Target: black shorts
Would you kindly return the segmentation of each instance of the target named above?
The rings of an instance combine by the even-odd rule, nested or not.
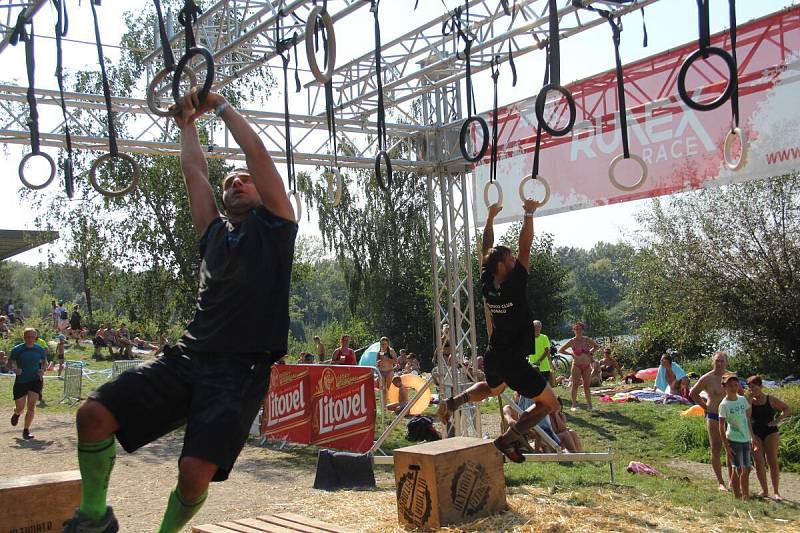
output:
[[[490,387],[495,388],[503,383],[522,395],[531,398],[536,398],[547,388],[548,382],[539,371],[532,366],[527,357],[530,345],[527,344],[519,349],[503,347],[499,348],[491,346],[487,349],[484,359],[484,364],[486,380]]]
[[[100,402],[112,412],[120,426],[116,434],[117,439],[125,450],[129,453],[186,424],[182,456],[195,457],[209,461],[219,466],[212,481],[224,481],[228,476],[249,435],[249,431],[267,392],[272,361],[266,359],[255,361],[251,358],[232,354],[200,354],[171,347],[168,353],[133,370],[122,373],[118,378],[105,384],[88,396]]]
[[[16,400],[25,397],[28,392],[34,392],[41,397],[43,388],[43,379],[40,378],[35,380],[23,383],[19,383],[16,379],[13,386],[13,399]]]

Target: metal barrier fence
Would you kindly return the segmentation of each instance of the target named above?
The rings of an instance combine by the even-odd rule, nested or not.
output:
[[[119,360],[113,362],[112,367],[111,379],[115,379],[117,376],[126,371],[134,369],[145,362],[141,360]]]
[[[71,405],[81,400],[83,371],[83,362],[78,361],[66,360],[63,372],[64,387],[63,396],[59,403],[67,402]]]

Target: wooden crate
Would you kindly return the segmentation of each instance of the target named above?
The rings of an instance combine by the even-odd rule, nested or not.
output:
[[[29,531],[61,531],[63,522],[72,517],[81,500],[81,480],[79,470],[13,477],[0,479],[0,533],[21,533]]]
[[[468,522],[503,511],[506,507],[505,481],[502,456],[493,445],[492,441],[466,437],[456,437],[394,450],[394,461],[399,520],[401,524],[422,529],[435,529],[445,525]]]
[[[277,514],[261,516],[250,519],[242,519],[192,527],[193,533],[285,533],[297,532],[304,533],[356,533],[355,530],[338,526],[291,513],[281,513]]]

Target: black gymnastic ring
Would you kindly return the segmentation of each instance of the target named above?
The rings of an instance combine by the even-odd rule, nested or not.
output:
[[[576,118],[576,105],[573,97],[567,89],[560,85],[550,83],[541,88],[535,102],[535,112],[538,122],[542,128],[553,136],[559,137],[568,134],[573,128]],[[549,126],[544,119],[544,112],[547,96],[547,94],[550,90],[559,92],[566,100],[569,108],[569,120],[566,126],[560,129],[556,129]]]
[[[393,179],[391,161],[386,150],[381,150],[377,155],[375,159],[375,168],[376,180],[379,188],[384,191],[388,191],[389,187],[391,187]],[[385,162],[387,169],[387,179],[384,183],[381,167],[381,158]]]
[[[53,180],[56,174],[56,166],[54,161],[50,155],[45,152],[38,151],[40,152],[32,152],[25,155],[20,162],[18,169],[19,178],[25,187],[32,190],[39,190],[48,186]],[[28,160],[37,156],[44,158],[50,164],[50,173],[48,178],[43,183],[36,185],[27,180],[24,174],[24,167]]]
[[[205,80],[203,85],[198,94],[201,103],[209,92],[214,81],[215,70],[213,56],[211,52],[205,47],[192,47],[181,57],[175,68],[175,72],[172,82],[172,92],[173,98],[177,105],[180,105],[181,98],[180,89],[180,79],[191,58],[196,55],[202,55],[206,62],[207,67]]]
[[[724,104],[731,96],[735,86],[738,82],[738,75],[736,65],[731,54],[721,48],[715,47],[708,47],[704,49],[698,49],[687,57],[681,66],[678,76],[677,85],[679,95],[682,101],[689,107],[698,111],[709,111],[717,108]],[[722,94],[714,100],[708,103],[699,103],[691,99],[686,89],[686,77],[692,63],[701,57],[706,58],[711,55],[715,55],[723,59],[727,66],[729,71],[729,76],[728,83]]]
[[[476,115],[468,118],[462,125],[459,136],[459,145],[462,156],[469,162],[473,163],[481,160],[484,156],[489,144],[489,130],[486,121],[481,117]],[[483,142],[475,156],[470,156],[467,150],[467,137],[470,130],[470,124],[476,121],[479,125],[483,134]]]

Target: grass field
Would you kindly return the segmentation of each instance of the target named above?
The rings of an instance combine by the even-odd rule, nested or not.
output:
[[[587,451],[604,451],[611,449],[614,453],[614,484],[609,481],[609,464],[587,463],[560,464],[546,463],[506,464],[505,471],[509,493],[531,487],[549,488],[551,494],[562,494],[567,504],[596,509],[615,501],[630,503],[643,502],[669,508],[690,508],[703,517],[714,520],[734,512],[779,523],[800,523],[800,508],[796,503],[753,500],[749,502],[736,502],[730,494],[718,493],[710,475],[710,467],[704,466],[696,473],[675,467],[675,461],[691,461],[708,462],[707,438],[702,418],[678,416],[685,406],[644,403],[610,404],[595,401],[595,410],[568,412],[568,424],[579,433]],[[796,386],[768,391],[789,403],[795,414],[789,422],[782,426],[782,471],[800,471],[800,388]],[[74,413],[76,407],[58,403],[62,396],[63,382],[51,379],[46,381],[44,396],[48,412]],[[285,457],[286,467],[314,462],[317,450],[309,447],[292,447]],[[624,469],[631,460],[641,461],[653,466],[666,475],[662,478],[630,474]],[[66,359],[85,359],[88,363],[87,369],[95,371],[109,368],[111,363],[90,361],[91,346],[79,350],[69,349]],[[0,380],[0,410],[9,414],[12,408],[11,391],[13,379],[4,376]],[[400,423],[381,448],[386,451],[411,444],[405,438],[405,423]],[[483,403],[482,410],[486,419],[499,416],[496,400]],[[94,382],[84,379],[83,397],[101,383],[100,379]],[[751,491],[757,491],[757,479],[751,475]],[[559,394],[566,396],[568,391],[559,388]]]

